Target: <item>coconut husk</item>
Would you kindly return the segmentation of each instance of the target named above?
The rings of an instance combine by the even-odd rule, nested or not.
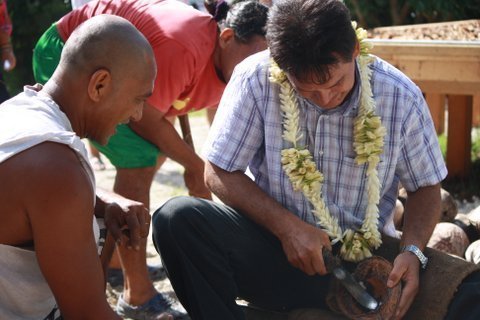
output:
[[[467,261],[476,264],[480,264],[480,240],[476,240],[476,241],[470,244],[467,249],[465,253],[465,257]]]
[[[434,249],[426,248],[424,253],[429,259],[427,269],[420,272],[420,281],[418,293],[404,319],[420,319],[439,320],[444,319],[447,313],[449,304],[453,299],[458,287],[466,277],[473,273],[480,270],[480,266],[468,262],[455,256],[449,255]],[[399,240],[384,235],[382,245],[374,254],[382,257],[392,263],[399,252]],[[338,299],[333,298],[331,294],[326,302],[333,311],[343,313],[342,309],[338,303]],[[356,318],[351,314],[347,316],[351,319],[363,319],[363,314]],[[378,312],[371,315],[375,315],[378,317],[368,319],[387,319],[389,318],[382,318]],[[337,289],[333,288],[332,291]]]
[[[456,203],[453,197],[449,192],[444,189],[441,189],[441,214],[439,222],[452,222],[457,214],[458,210]],[[405,202],[408,201],[408,196],[407,192],[404,188],[400,188],[398,198],[405,206]]]
[[[466,250],[470,243],[468,236],[462,228],[456,224],[447,222],[441,222],[436,225],[431,237],[428,242],[426,246],[434,249],[463,258]]]
[[[379,306],[375,311],[368,310],[359,305],[356,301],[338,281],[334,281],[331,292],[331,297],[327,299],[327,302],[332,309],[338,311],[349,318],[357,320],[393,319],[401,294],[401,283],[393,288],[388,288],[386,284],[390,273],[392,269],[392,264],[384,258],[378,256],[374,256],[363,261],[358,264],[353,275],[358,281],[364,284],[368,292],[379,302]]]

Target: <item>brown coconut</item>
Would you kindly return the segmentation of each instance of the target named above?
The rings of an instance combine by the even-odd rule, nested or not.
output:
[[[455,218],[458,212],[458,209],[455,201],[448,191],[441,189],[441,216],[439,222],[452,222]],[[399,191],[399,195],[398,198],[404,200],[408,200],[408,195],[405,189],[401,188]]]
[[[471,262],[475,264],[480,264],[480,240],[478,240],[470,244],[466,250],[465,255],[465,259],[469,262]]]
[[[447,222],[442,222],[437,224],[428,243],[427,242],[427,247],[433,248],[444,252],[450,254],[458,256],[463,258],[466,250],[470,243],[467,235],[462,229],[462,228],[455,224]]]
[[[393,267],[391,263],[382,257],[374,256],[359,263],[353,274],[358,281],[364,284],[368,291],[379,303],[379,307],[375,310],[371,311],[361,306],[339,282],[335,280],[333,296],[335,297],[335,303],[332,307],[337,310],[350,319],[363,320],[384,319],[386,320],[394,318],[395,313],[401,294],[401,283],[393,288],[387,288],[387,281],[390,273]]]

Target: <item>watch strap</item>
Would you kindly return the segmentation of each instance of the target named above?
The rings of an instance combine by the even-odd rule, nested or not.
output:
[[[422,269],[426,269],[427,263],[428,263],[428,259],[418,247],[414,245],[406,245],[408,246],[404,246],[401,250],[401,252],[405,252],[407,251],[413,253],[419,260],[421,264]]]

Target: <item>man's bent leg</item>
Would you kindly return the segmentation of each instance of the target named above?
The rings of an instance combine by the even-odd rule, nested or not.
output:
[[[141,240],[140,250],[136,251],[119,246],[117,246],[121,264],[125,279],[123,297],[125,301],[132,305],[140,305],[148,301],[157,293],[149,277],[146,261],[146,252],[147,238]],[[147,208],[149,207],[149,194],[152,181],[157,168],[155,166],[145,168],[125,169],[117,168],[117,172],[114,187],[115,192],[127,198],[144,203]]]
[[[278,240],[270,233],[229,207],[206,200],[189,197],[177,197],[169,201],[154,213],[152,223],[154,243],[162,258],[172,284],[178,297],[193,319],[244,319],[243,311],[234,302],[238,296],[258,306],[275,310],[288,310],[300,307],[310,307],[325,308],[325,298],[329,284],[329,277],[309,276],[289,264]]]

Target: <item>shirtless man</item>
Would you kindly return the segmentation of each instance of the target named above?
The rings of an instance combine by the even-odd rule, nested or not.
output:
[[[140,120],[145,101],[151,95],[156,74],[156,65],[150,44],[131,23],[120,17],[102,15],[89,20],[77,29],[65,45],[59,65],[51,79],[43,86],[25,87],[24,91],[0,106],[0,182],[0,271],[0,314],[9,319],[57,319],[60,313],[66,319],[120,319],[105,300],[104,280],[96,243],[98,227],[93,215],[104,218],[107,227],[116,240],[135,250],[139,249],[140,240],[148,234],[149,220],[148,210],[140,203],[118,197],[114,200],[95,194],[95,179],[81,138],[91,138],[105,145],[119,123]],[[171,319],[168,314],[160,318]]]

